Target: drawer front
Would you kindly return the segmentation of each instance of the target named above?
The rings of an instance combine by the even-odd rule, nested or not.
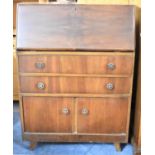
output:
[[[24,124],[24,128],[25,132],[61,132],[65,133],[72,132],[72,115],[73,110],[72,109],[72,105],[73,99],[71,98],[61,98],[41,97],[23,97],[23,106]]]
[[[93,77],[47,77],[31,77],[21,76],[20,79],[21,92],[26,93],[93,93],[104,94],[102,93],[109,94],[117,94],[126,93],[124,94],[130,93],[131,82],[131,78],[113,78]]]
[[[81,98],[77,99],[77,129],[78,133],[106,133],[104,134],[126,133],[127,131],[127,127],[128,115],[129,99],[127,98]]]
[[[133,54],[129,55],[118,55],[113,55],[64,55],[45,55],[20,55],[19,58],[19,71],[22,72],[27,72],[31,73],[35,72],[40,73],[38,72],[45,73],[56,73],[77,74],[128,74],[126,75],[132,74],[133,66]]]

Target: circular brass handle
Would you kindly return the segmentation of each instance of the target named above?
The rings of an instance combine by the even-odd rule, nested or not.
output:
[[[108,65],[107,63],[107,68],[111,70],[114,70],[116,66],[114,65],[116,64],[110,63]]]
[[[45,88],[45,84],[42,82],[38,82],[37,84],[37,88],[41,90],[43,90]]]
[[[108,90],[112,90],[114,88],[114,84],[112,83],[108,83],[107,82],[106,87]]]
[[[62,113],[66,115],[69,114],[69,109],[67,108],[63,108],[62,111]]]
[[[40,62],[36,62],[38,63],[35,63],[35,67],[38,69],[44,69],[45,67],[45,63]]]
[[[87,108],[83,108],[81,112],[83,115],[88,115],[89,112]]]

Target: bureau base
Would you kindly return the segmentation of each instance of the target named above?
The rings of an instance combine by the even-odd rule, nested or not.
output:
[[[111,134],[93,135],[89,135],[75,134],[77,135],[71,134],[62,134],[44,133],[24,133],[23,136],[23,140],[27,140],[31,142],[30,147],[30,149],[34,149],[36,146],[38,141],[39,142],[94,142],[114,143],[117,151],[121,151],[121,147],[120,143],[127,143],[127,136],[124,134]]]

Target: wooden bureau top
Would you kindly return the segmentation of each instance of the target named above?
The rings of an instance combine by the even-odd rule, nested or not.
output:
[[[105,50],[110,51],[110,50],[115,51],[115,50],[124,51],[133,51],[135,47],[135,10],[134,6],[120,5],[95,5],[61,4],[18,4],[17,23],[17,50],[78,50],[101,51]]]

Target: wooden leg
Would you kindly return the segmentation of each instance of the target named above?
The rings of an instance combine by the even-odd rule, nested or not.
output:
[[[118,143],[113,144],[115,145],[116,151],[121,152],[121,145],[122,144]]]
[[[37,142],[30,142],[30,146],[29,146],[31,150],[34,150],[37,145]]]

